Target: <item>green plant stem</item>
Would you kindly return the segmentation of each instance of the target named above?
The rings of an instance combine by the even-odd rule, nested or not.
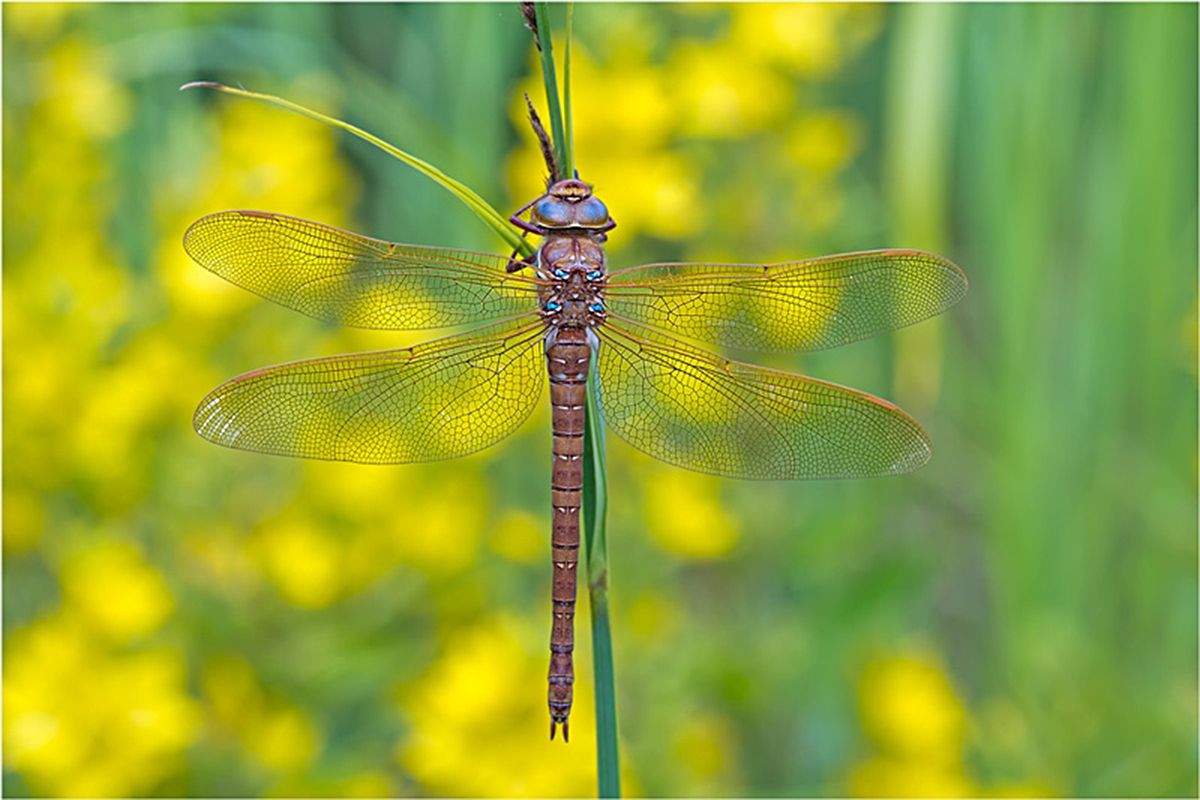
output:
[[[562,172],[560,178],[570,177],[573,173],[573,165],[570,161],[571,154],[566,142],[565,130],[557,85],[550,30],[548,3],[540,1],[535,3],[535,11],[541,48],[540,54],[550,123],[552,144]]]
[[[531,256],[535,250],[532,245],[517,234],[507,219],[503,216],[476,192],[436,167],[353,125],[276,96],[239,89],[212,82],[192,82],[180,87],[182,91],[193,88],[208,88],[224,93],[268,103],[346,131],[376,146],[430,178],[453,194],[501,237],[507,244],[526,256]]]
[[[566,29],[564,49],[564,84],[563,89],[565,156],[564,161],[565,177],[570,178],[575,175],[571,81],[571,56],[574,2],[568,2],[566,6]]]
[[[600,404],[594,357],[589,371],[587,401],[585,405],[584,470],[583,506],[585,522],[585,547],[592,632],[597,740],[598,796],[604,798],[620,798],[619,761],[616,714],[615,677],[607,595],[608,571],[606,524],[607,490],[604,420]]]

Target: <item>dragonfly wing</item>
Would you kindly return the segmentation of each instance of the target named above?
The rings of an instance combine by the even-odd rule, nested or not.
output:
[[[419,330],[514,317],[535,308],[537,282],[526,276],[506,274],[507,258],[487,253],[389,243],[290,216],[256,211],[225,211],[200,218],[185,233],[184,248],[202,266],[238,286],[313,317],[352,327]]]
[[[916,421],[894,405],[864,393],[822,381],[727,360],[639,326],[605,325],[598,329],[601,342],[598,355],[601,405],[608,426],[633,446],[663,461],[694,470],[730,477],[757,479],[793,479],[879,476],[909,472],[923,465],[931,455],[928,438]]]
[[[705,264],[654,264],[613,272],[606,291],[606,306],[611,317],[648,325],[707,344],[754,350],[790,351],[832,348],[915,323],[945,311],[967,292],[967,279],[956,265],[938,256],[913,250],[883,250],[830,256],[771,265]]]
[[[542,341],[544,326],[540,320],[524,319],[470,334],[452,337],[407,348],[307,360],[257,370],[232,379],[211,392],[200,404],[192,421],[198,434],[224,446],[272,454],[363,463],[389,464],[439,460],[465,455],[492,445],[515,431],[531,412],[546,378]]]

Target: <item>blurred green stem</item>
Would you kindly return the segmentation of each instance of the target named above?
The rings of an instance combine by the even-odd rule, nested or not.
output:
[[[573,2],[568,2],[566,6],[566,30],[564,52],[564,135],[565,149],[564,178],[574,177],[575,171],[571,82],[571,59],[573,14],[574,6]]]
[[[620,796],[619,764],[616,713],[614,667],[607,595],[608,569],[606,526],[607,484],[605,453],[605,426],[600,404],[594,356],[589,370],[587,402],[585,406],[586,432],[584,439],[584,484],[583,488],[584,536],[593,647],[596,718],[598,797],[615,798]],[[559,104],[546,2],[537,2],[535,7],[541,44],[541,58],[553,143],[565,178],[574,176],[574,155],[572,151],[572,123],[568,116],[564,123],[562,108],[571,109],[570,76],[570,39],[573,5],[567,4],[567,38],[564,51],[564,104]]]
[[[570,162],[571,154],[566,142],[564,120],[560,103],[553,54],[549,20],[548,4],[544,2],[535,2],[535,9],[540,46],[540,55],[546,95],[553,147],[562,172],[559,178],[571,177],[574,165]],[[569,72],[569,67],[565,67],[565,72]]]

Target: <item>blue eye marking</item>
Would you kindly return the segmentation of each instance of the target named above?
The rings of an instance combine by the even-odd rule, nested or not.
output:
[[[601,276],[601,272],[598,270],[591,270],[586,275],[587,280],[598,280]]]
[[[562,307],[560,303],[553,301],[547,301],[544,307],[545,311],[559,311]]]
[[[568,273],[564,270],[560,268],[554,269],[553,275],[558,278],[563,279],[568,278]]]
[[[597,313],[601,313],[604,311],[604,307],[602,303],[597,302],[588,307],[590,312]]]

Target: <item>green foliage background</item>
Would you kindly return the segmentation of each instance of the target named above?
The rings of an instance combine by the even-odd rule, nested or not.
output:
[[[1197,622],[1196,484],[1197,22],[1195,5],[727,6],[583,5],[576,10],[576,160],[617,218],[612,263],[704,258],[761,261],[891,245],[936,250],[962,265],[972,293],[942,320],[827,354],[761,359],[893,398],[929,428],[935,460],[913,477],[851,483],[743,484],[680,473],[610,441],[610,570],[626,789],[651,795],[1028,794],[1095,796],[1196,794]],[[545,410],[509,443],[457,463],[387,469],[297,462],[217,450],[189,429],[193,404],[221,379],[266,363],[413,342],[423,337],[334,330],[224,286],[184,258],[178,240],[192,218],[227,207],[254,207],[306,216],[393,240],[499,250],[499,244],[454,200],[367,146],[281,112],[175,87],[202,78],[284,95],[347,119],[438,165],[504,209],[521,205],[541,178],[518,98],[541,80],[514,5],[253,5],[4,6],[4,774],[6,795],[554,795],[592,792],[590,651],[584,624],[572,745],[544,742],[549,440]]]

